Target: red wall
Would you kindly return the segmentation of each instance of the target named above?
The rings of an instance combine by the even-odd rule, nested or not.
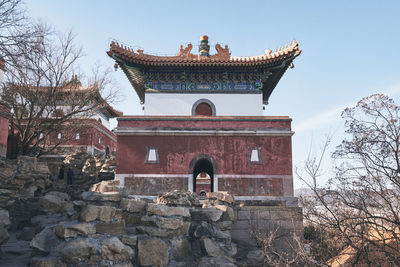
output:
[[[116,174],[124,176],[125,182],[125,188],[134,194],[157,194],[172,189],[188,190],[188,179],[192,173],[194,164],[199,158],[204,156],[212,159],[214,175],[219,179],[212,182],[218,186],[218,191],[228,191],[235,195],[250,196],[293,196],[292,159],[292,151],[290,127],[291,119],[287,117],[205,117],[201,118],[191,117],[141,117],[124,117],[118,121],[119,129],[128,129],[134,134],[130,135],[122,134],[117,136],[117,163]],[[153,130],[174,130],[193,130],[194,135],[174,135],[172,131],[167,135],[152,135]],[[158,148],[158,163],[146,163],[147,147]],[[233,131],[232,135],[196,135],[201,133],[201,129],[227,130]],[[260,148],[261,164],[249,164],[250,149]],[[263,130],[275,135],[242,135],[235,135],[234,132],[242,130]],[[135,129],[142,130],[150,130],[144,135],[135,135]]]
[[[118,119],[118,127],[179,127],[224,128],[271,128],[290,129],[291,119],[285,116],[279,117],[274,116],[269,117],[265,116],[261,117],[219,117],[215,116],[211,117],[198,117],[184,116],[176,117],[164,116],[166,117],[158,116],[133,116],[129,117],[123,117]]]
[[[117,161],[117,173],[128,174],[133,173],[180,174],[190,173],[189,166],[190,162],[197,156],[203,154],[211,156],[216,162],[217,174],[253,174],[276,175],[292,175],[291,136],[193,136],[118,136]],[[159,157],[159,164],[145,164],[146,152],[146,146],[158,147]],[[248,164],[249,151],[249,147],[257,147],[261,147],[261,159],[263,164]]]
[[[10,111],[7,107],[3,106],[0,102],[0,156],[6,156],[7,152],[7,142],[9,126],[9,121],[8,116],[12,115],[9,113]]]
[[[1,156],[5,156],[7,152],[7,142],[8,134],[9,122],[8,118],[2,117],[0,114],[0,154]]]
[[[88,147],[95,146],[99,151],[105,152],[106,147],[108,146],[110,150],[110,153],[114,151],[114,147],[116,149],[117,144],[116,143],[116,137],[114,133],[109,130],[104,126],[96,120],[91,119],[87,119],[87,126],[81,126],[83,127],[82,131],[78,130],[64,140],[60,146],[60,147],[65,146]],[[57,134],[56,132],[51,135],[51,140],[55,143],[59,142],[57,139]],[[76,133],[80,133],[80,138],[77,140],[75,137]],[[98,143],[98,138],[101,137],[101,144]],[[79,121],[79,124],[83,124],[82,121]],[[112,136],[113,138],[109,137]]]

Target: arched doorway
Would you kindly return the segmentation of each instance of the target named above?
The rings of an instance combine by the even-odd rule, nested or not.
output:
[[[213,113],[212,110],[211,106],[207,103],[203,102],[203,103],[198,104],[196,108],[195,109],[195,116],[212,116]]]
[[[206,99],[200,99],[195,102],[192,107],[192,116],[216,116],[216,110],[215,106],[210,100]]]
[[[212,163],[209,159],[205,158],[201,158],[196,161],[196,162],[193,167],[193,192],[196,192],[197,194],[202,195],[206,193],[207,192],[213,192],[214,190],[214,168]]]

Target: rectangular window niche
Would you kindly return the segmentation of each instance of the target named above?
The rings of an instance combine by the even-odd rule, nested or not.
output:
[[[145,163],[147,163],[154,164],[159,163],[159,159],[158,148],[156,147],[146,147],[147,151],[146,154],[146,158]]]
[[[250,164],[262,164],[261,155],[261,147],[249,147],[249,151],[248,162]]]

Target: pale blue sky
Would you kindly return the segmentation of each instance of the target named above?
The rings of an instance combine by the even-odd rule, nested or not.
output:
[[[270,103],[265,110],[264,115],[289,115],[293,120],[293,129],[296,133],[293,138],[293,159],[294,165],[305,159],[309,150],[311,141],[316,149],[326,133],[330,132],[335,134],[334,145],[343,137],[343,122],[340,118],[340,110],[347,106],[355,104],[357,100],[372,93],[387,92],[399,103],[400,97],[400,54],[397,50],[400,40],[400,1],[241,1],[160,1],[88,1],[71,0],[67,1],[31,0],[26,3],[28,11],[33,17],[42,19],[62,31],[71,29],[77,34],[76,43],[83,46],[86,56],[82,62],[82,70],[88,70],[97,62],[112,67],[114,62],[105,54],[111,39],[115,39],[134,48],[141,48],[149,53],[175,55],[181,44],[191,43],[196,44],[202,34],[208,35],[212,48],[215,43],[228,44],[233,56],[248,56],[262,54],[265,49],[274,49],[297,39],[302,53],[294,62],[295,68],[289,69],[278,84],[270,98]],[[124,100],[116,107],[126,114],[142,114],[138,98],[121,70],[113,74],[124,95]],[[295,178],[295,188],[301,184]]]

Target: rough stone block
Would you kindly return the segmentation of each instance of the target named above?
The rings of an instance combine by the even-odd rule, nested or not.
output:
[[[122,199],[120,206],[123,211],[131,212],[135,213],[140,212],[145,208],[147,203],[145,201],[138,199]]]
[[[178,230],[178,234],[182,235],[187,236],[189,235],[189,231],[191,224],[191,222],[184,221],[181,228]]]
[[[122,218],[125,221],[126,225],[130,225],[134,224],[135,225],[141,223],[141,218],[143,217],[139,214],[132,214],[124,212],[123,211]]]
[[[214,230],[211,224],[210,224],[205,221],[200,222],[202,223],[193,226],[193,235],[195,238],[208,237],[212,237],[214,234]]]
[[[157,204],[151,203],[147,205],[147,210],[150,214],[154,214],[167,217],[170,216],[177,216],[190,217],[190,213],[188,208],[184,207],[171,207],[164,204]]]
[[[230,242],[231,240],[231,235],[230,231],[223,231],[220,230],[216,231],[216,238],[218,241],[225,242]]]
[[[123,235],[126,234],[125,225],[125,224],[122,220],[122,222],[100,223],[97,223],[96,226],[96,232],[98,233],[105,234],[109,234],[115,236]]]
[[[206,197],[211,200],[217,200],[231,204],[235,201],[233,196],[226,191],[219,191],[217,192],[207,192]]]
[[[47,194],[39,199],[39,204],[42,211],[47,212],[55,213],[61,210],[63,202],[63,200],[59,197],[55,195]]]
[[[81,195],[82,200],[87,201],[95,201],[104,202],[108,201],[112,202],[116,202],[120,201],[121,197],[121,194],[118,192],[95,192],[85,191],[87,192],[83,192]]]
[[[147,226],[157,226],[157,222],[160,221],[158,220],[160,219],[155,216],[149,216],[145,215],[140,217],[140,225]]]
[[[125,245],[116,237],[112,237],[107,239],[102,242],[101,253],[103,259],[106,259],[116,261],[132,260],[134,257],[134,251],[129,246]]]
[[[138,240],[138,252],[139,264],[142,266],[162,266],[167,265],[169,260],[168,253],[168,245],[160,239],[148,239],[144,240]]]
[[[237,220],[250,220],[251,218],[251,214],[249,210],[238,210]]]
[[[63,247],[61,248],[60,253],[62,257],[62,258],[66,263],[75,264],[79,262],[83,259],[89,258],[90,255],[92,250],[95,249],[95,245],[94,241],[87,238],[79,238],[73,240],[69,242]]]
[[[226,255],[214,241],[209,238],[205,237],[204,237],[201,239],[202,243],[202,248],[204,251],[206,255],[213,257],[225,257]]]
[[[171,241],[171,253],[174,260],[179,261],[185,260],[183,259],[188,256],[190,252],[190,242],[186,239],[174,239],[172,240]]]
[[[34,237],[30,243],[30,247],[31,247],[39,252],[44,253],[49,253],[60,241],[54,233],[52,229],[48,227],[43,230]]]
[[[184,191],[178,190],[173,190],[175,191],[165,193],[165,194],[157,198],[157,203],[161,203],[174,206],[176,205],[181,206],[196,206],[200,205],[200,203],[197,194],[193,192]]]
[[[164,218],[160,217],[159,219],[158,217],[158,223],[161,228],[169,229],[174,230],[181,228],[183,225],[183,221],[182,217],[180,218]]]
[[[232,221],[221,221],[223,222],[218,222],[217,225],[218,228],[223,231],[227,230],[231,230],[232,229],[232,225],[233,225]]]
[[[162,238],[170,237],[174,236],[176,233],[175,231],[167,229],[163,229],[156,227],[138,226],[137,229],[140,233],[148,234],[149,236],[158,237],[164,237]]]
[[[77,237],[79,235],[84,235],[97,233],[95,228],[94,225],[87,223],[69,224],[61,223],[57,225],[56,225],[54,229],[55,234],[59,237],[64,239],[73,237]]]
[[[124,236],[120,237],[121,242],[125,244],[126,245],[132,246],[136,246],[137,244],[137,235],[122,235]]]
[[[206,220],[210,222],[216,222],[221,219],[223,212],[222,210],[214,208],[201,208],[203,209],[199,209],[191,210],[191,216],[193,221],[201,221]]]
[[[213,207],[220,210],[224,212],[223,216],[223,220],[229,221],[233,221],[235,220],[235,216],[233,208],[229,207],[229,206],[217,204],[218,205],[214,205]]]
[[[116,213],[116,209],[115,207],[107,206],[102,206],[88,205],[81,211],[80,215],[80,219],[85,222],[88,222],[93,221],[98,219],[99,220],[106,222],[110,222],[115,214]]]

